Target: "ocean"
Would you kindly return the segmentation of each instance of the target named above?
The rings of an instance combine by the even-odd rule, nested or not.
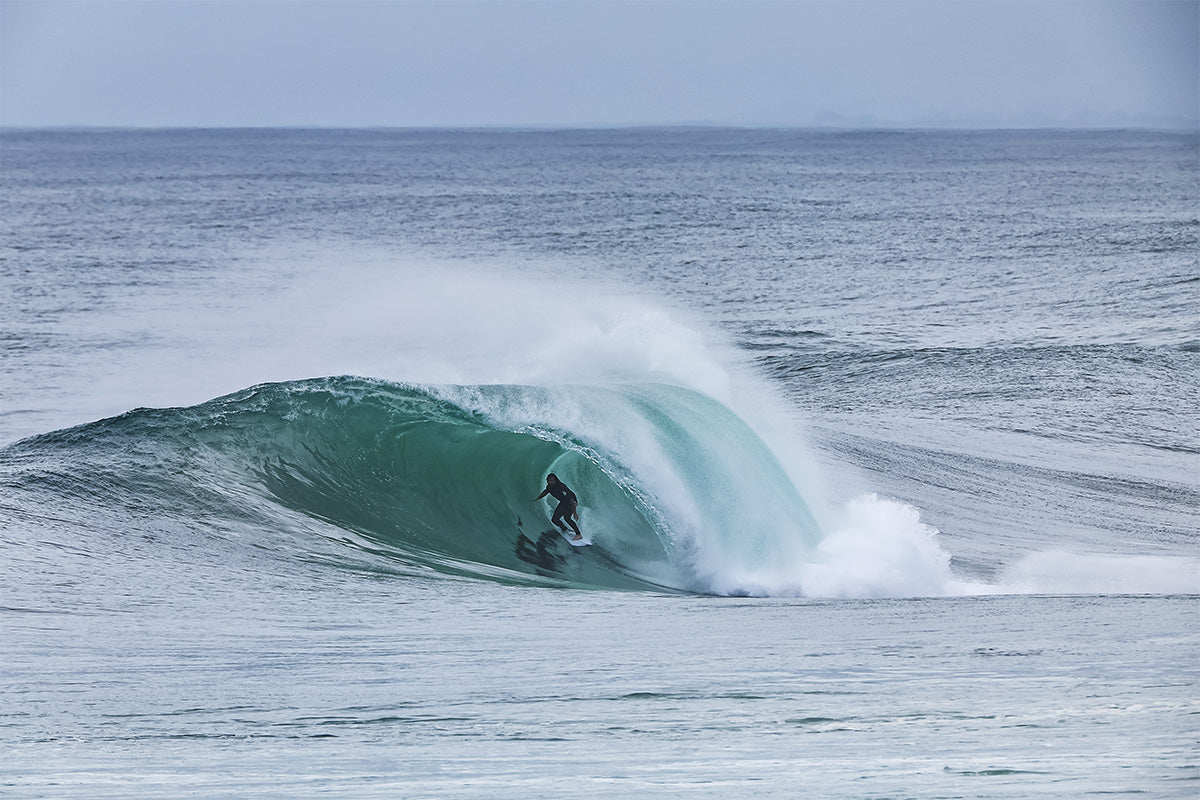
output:
[[[596,130],[8,130],[0,131],[0,742],[4,797],[685,798],[1195,798],[1200,786],[1200,136],[1148,131],[857,131],[667,128]],[[575,491],[588,547],[571,547],[550,523],[551,501],[534,501],[552,471]]]

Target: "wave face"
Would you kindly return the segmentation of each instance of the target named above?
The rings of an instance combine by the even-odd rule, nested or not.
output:
[[[182,517],[260,511],[264,503],[328,523],[357,544],[410,566],[511,582],[728,593],[754,592],[767,576],[796,565],[819,539],[818,528],[802,497],[768,447],[739,417],[711,398],[688,389],[662,384],[547,387],[513,386],[416,386],[359,378],[339,377],[260,385],[189,409],[136,410],[123,416],[24,441],[8,450],[62,446],[76,462],[76,480],[107,485],[115,498],[124,485],[145,504],[174,509]],[[580,524],[595,544],[588,548],[570,548],[549,522],[552,499],[534,502],[549,472],[556,472],[580,497]],[[85,461],[104,478],[77,475]]]

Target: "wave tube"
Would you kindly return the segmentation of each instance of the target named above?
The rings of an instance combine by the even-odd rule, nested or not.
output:
[[[420,387],[349,378],[262,386],[209,404],[233,436],[263,487],[282,505],[356,532],[391,550],[396,557],[451,572],[479,575],[520,573],[613,587],[653,586],[688,591],[740,593],[756,590],[752,581],[796,563],[819,539],[813,516],[768,448],[744,422],[716,401],[686,388],[654,384],[596,387],[460,386]],[[596,544],[584,551],[568,548],[548,521],[552,501],[534,502],[548,472],[556,472],[580,497],[580,524]]]

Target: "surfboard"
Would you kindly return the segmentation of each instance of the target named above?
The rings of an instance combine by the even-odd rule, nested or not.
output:
[[[569,544],[575,547],[581,547],[588,546],[592,544],[591,540],[585,536],[579,540],[573,540],[574,532],[564,532],[560,530],[560,534],[567,540]]]

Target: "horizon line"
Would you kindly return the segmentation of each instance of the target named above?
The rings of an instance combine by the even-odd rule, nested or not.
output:
[[[285,131],[423,131],[528,132],[688,130],[754,130],[852,132],[999,132],[1041,131],[1082,132],[1126,131],[1200,134],[1200,120],[1180,125],[1139,124],[1135,123],[1098,125],[1040,124],[994,125],[914,124],[856,124],[813,123],[777,124],[694,122],[666,123],[586,123],[576,124],[542,123],[510,124],[506,123],[393,125],[389,124],[352,125],[340,124],[271,124],[253,125],[172,124],[8,124],[0,122],[0,131],[102,132],[107,131]]]

